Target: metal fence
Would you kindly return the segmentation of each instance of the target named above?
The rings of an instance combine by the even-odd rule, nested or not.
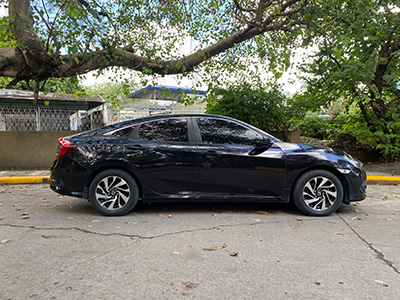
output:
[[[58,131],[81,130],[87,130],[99,127],[105,124],[102,111],[85,111],[73,109],[48,108],[34,107],[24,107],[13,106],[9,107],[0,107],[0,131]]]
[[[114,112],[112,119],[112,123],[133,119],[161,114],[172,114],[195,113],[204,113],[205,109],[205,105],[194,105],[190,106],[178,105],[174,105],[162,106],[154,105],[146,107],[138,108],[133,108],[125,107],[127,108],[122,108],[116,112]]]
[[[115,112],[108,109],[106,104],[88,111],[84,110],[55,108],[45,107],[0,106],[0,131],[72,131],[76,130],[83,131],[94,129],[109,124],[132,119],[160,114],[187,113],[200,113],[204,112],[204,105],[195,105],[191,106],[177,105],[160,106],[156,105],[139,108],[122,108]]]

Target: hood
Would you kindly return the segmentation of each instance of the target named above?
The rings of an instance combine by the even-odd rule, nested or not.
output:
[[[279,142],[278,144],[282,150],[286,153],[294,152],[298,153],[299,152],[313,152],[326,153],[335,154],[341,156],[348,155],[347,153],[341,150],[335,149],[329,147],[315,146],[300,144],[287,143],[283,142]]]
[[[291,153],[298,154],[304,153],[305,154],[310,154],[314,153],[316,154],[320,154],[324,156],[328,155],[330,157],[337,157],[336,161],[344,160],[360,168],[362,167],[362,163],[360,161],[344,151],[328,147],[316,146],[306,145],[302,144],[282,143],[278,143],[284,153],[290,155]]]

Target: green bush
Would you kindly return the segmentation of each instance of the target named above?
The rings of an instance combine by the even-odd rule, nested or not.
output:
[[[389,122],[386,122],[382,120],[372,119],[373,126],[368,126],[363,116],[359,113],[348,115],[345,123],[342,128],[342,131],[353,136],[359,144],[379,150],[384,160],[393,161],[400,159],[400,119],[396,118]]]
[[[334,131],[334,127],[330,119],[324,118],[317,115],[309,114],[299,119],[296,119],[296,121],[292,121],[292,126],[296,127],[301,132],[302,136],[309,138],[324,140],[329,140],[332,136],[332,132]]]
[[[206,113],[222,115],[232,117],[241,120],[270,133],[275,133],[280,138],[287,141],[287,135],[290,125],[289,121],[291,118],[291,109],[287,104],[287,97],[281,92],[277,86],[267,87],[260,84],[254,86],[247,83],[240,83],[242,84],[233,85],[226,89],[222,88],[214,88],[208,91],[206,99],[207,102]]]

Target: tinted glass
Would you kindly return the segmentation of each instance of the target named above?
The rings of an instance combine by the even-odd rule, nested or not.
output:
[[[188,142],[188,132],[186,119],[168,119],[164,120],[161,120],[145,123],[140,126],[139,131],[139,139],[147,141],[157,141],[180,142]]]
[[[245,145],[253,145],[255,141],[264,138],[259,134],[241,125],[236,123],[223,120],[216,119],[210,118],[198,118],[197,120],[203,142],[209,144],[222,144]]]
[[[108,135],[119,137],[128,137],[131,133],[134,127],[126,127],[128,128],[124,128],[119,130],[113,131],[107,134]]]

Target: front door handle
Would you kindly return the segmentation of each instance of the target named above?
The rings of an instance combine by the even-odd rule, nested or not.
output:
[[[135,150],[142,149],[143,147],[143,146],[139,144],[134,144],[136,145],[130,145],[125,147],[130,150]]]
[[[209,150],[205,153],[210,154],[217,154],[219,153],[215,150]]]
[[[210,150],[206,151],[206,157],[209,158],[213,158],[217,156],[220,156],[220,153],[218,151],[214,150]]]

